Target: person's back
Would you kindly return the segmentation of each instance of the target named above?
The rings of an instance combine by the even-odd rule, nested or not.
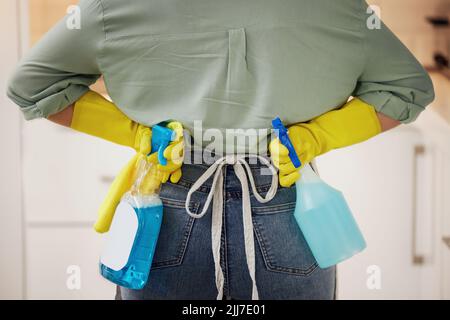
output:
[[[297,1],[189,1],[145,0],[131,6],[119,0],[104,1],[106,39],[103,43],[99,63],[109,92],[116,103],[129,115],[140,119],[140,114],[145,111],[145,124],[178,117],[180,105],[188,111],[183,119],[191,129],[195,120],[202,120],[204,128],[268,128],[273,117],[279,115],[293,123],[308,120],[344,103],[353,92],[364,65],[363,30],[365,23],[360,1],[329,1],[317,0]]]
[[[28,81],[15,81],[10,89],[10,96],[21,105],[23,99],[37,100],[41,91],[50,96],[68,85],[66,76],[71,76],[72,82],[63,92],[70,98],[77,96],[84,90],[80,85],[93,83],[97,75],[103,74],[109,95],[118,107],[132,119],[149,126],[168,119],[183,119],[184,126],[193,131],[195,120],[197,129],[215,129],[224,135],[225,128],[252,129],[270,129],[270,120],[279,115],[288,124],[306,121],[344,104],[351,95],[359,96],[393,118],[405,122],[412,121],[432,97],[432,87],[427,75],[407,50],[384,25],[379,29],[367,29],[367,4],[361,0],[331,1],[327,0],[245,1],[192,0],[188,2],[172,0],[137,0],[130,3],[121,0],[81,1],[81,30],[68,30],[63,20],[35,49],[42,60],[37,67],[31,63],[25,66],[30,71],[35,71],[34,86],[27,87]],[[55,97],[40,100],[40,114],[45,116],[55,111]],[[233,139],[227,142],[231,150],[247,150],[250,146],[236,145]],[[29,118],[39,116],[35,109],[28,107]],[[48,78],[42,84],[36,81],[40,76]],[[50,88],[41,88],[47,82],[51,84]],[[203,146],[211,141],[199,141]],[[419,90],[422,84],[428,90]]]

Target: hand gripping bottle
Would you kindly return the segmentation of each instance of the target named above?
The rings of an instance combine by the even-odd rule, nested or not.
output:
[[[345,260],[351,257],[365,248],[366,244],[362,234],[341,192],[333,188],[320,179],[318,175],[313,171],[310,165],[305,165],[301,172],[301,177],[296,183],[296,189],[297,195],[294,216],[318,264],[322,268],[327,268]],[[290,159],[296,168],[300,167],[301,163],[289,138],[288,131],[284,126],[280,119],[276,118],[272,122],[273,127],[281,143],[288,148]]]
[[[136,171],[135,181],[130,191],[124,194],[115,212],[108,238],[100,260],[100,272],[102,276],[114,283],[130,289],[142,289],[147,283],[163,217],[163,205],[159,195],[159,190],[161,182],[161,173],[157,168],[157,164],[149,162],[145,156],[140,162]],[[176,136],[174,131],[159,125],[152,127],[152,152],[158,152],[158,162],[165,166],[167,162],[163,155],[165,149]]]

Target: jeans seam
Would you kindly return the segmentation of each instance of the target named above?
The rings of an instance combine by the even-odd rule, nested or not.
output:
[[[252,207],[252,212],[256,215],[265,215],[276,214],[285,213],[292,214],[292,209],[294,209],[296,205],[296,202],[289,202],[287,203],[269,206],[257,207]]]
[[[264,241],[263,240],[263,236],[260,231],[256,221],[253,218],[253,225],[258,243],[260,247],[265,265],[268,270],[274,272],[283,273],[305,277],[309,276],[318,266],[317,262],[313,263],[313,264],[305,269],[286,267],[276,266],[273,262],[268,252]]]
[[[181,243],[178,250],[177,255],[175,258],[169,260],[159,261],[150,267],[153,269],[157,269],[165,267],[173,266],[177,266],[181,264],[184,258],[185,253],[187,249],[187,244],[192,232],[193,227],[195,218],[189,216],[189,218],[183,227],[184,233]],[[199,204],[193,204],[193,210],[196,214],[198,212]]]
[[[194,218],[190,218],[187,222],[183,228],[184,229],[186,229],[185,233],[181,242],[180,247],[178,254],[174,259],[156,262],[154,266],[152,266],[152,269],[156,269],[165,267],[169,267],[181,265],[182,261],[183,261],[185,252],[186,252],[188,239],[190,238],[190,237],[194,222]]]
[[[167,182],[168,183],[172,184],[175,186],[189,190],[192,186],[195,183],[187,179],[181,178],[177,183]],[[206,186],[202,186],[196,190],[196,192],[207,193],[209,193],[211,189],[211,188]]]
[[[185,209],[185,201],[175,199],[163,196],[160,196],[160,197],[163,202],[163,206],[168,206],[172,208],[181,209]],[[192,201],[191,201],[189,205],[190,209],[197,212],[199,208],[200,204],[196,202]]]
[[[233,198],[234,199],[242,199],[242,191],[240,190],[234,190],[228,191],[230,190],[226,191],[226,192],[228,196]],[[258,193],[263,195],[263,197],[270,188],[272,186],[270,185],[264,184],[266,185],[256,185],[256,189]],[[252,189],[250,189],[249,192],[251,198],[255,197]]]

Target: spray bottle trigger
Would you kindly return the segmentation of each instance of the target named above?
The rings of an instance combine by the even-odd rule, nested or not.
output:
[[[293,146],[288,134],[288,130],[283,124],[280,118],[278,117],[272,120],[272,122],[273,129],[274,129],[277,136],[282,144],[287,148],[289,152],[289,156],[295,168],[299,168],[302,165],[300,160]]]
[[[152,127],[152,153],[157,152],[158,162],[163,166],[167,165],[167,160],[164,156],[164,150],[168,147],[169,143],[175,139],[176,135],[175,131],[160,125],[156,125]]]
[[[165,144],[161,144],[158,151],[158,162],[162,165],[164,166],[167,165],[167,160],[164,156],[164,152],[168,145],[168,143],[163,143]]]

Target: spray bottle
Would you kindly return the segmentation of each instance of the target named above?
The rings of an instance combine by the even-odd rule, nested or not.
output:
[[[341,192],[333,188],[320,179],[318,175],[313,171],[310,165],[305,165],[301,172],[301,177],[296,183],[296,189],[297,195],[294,216],[318,264],[322,268],[326,268],[332,266],[349,258],[361,251],[366,247],[364,238]],[[289,151],[289,157],[296,168],[300,167],[301,163],[291,142],[288,135],[288,131],[279,118],[275,118],[272,122],[273,127],[280,141]]]
[[[136,172],[134,183],[130,191],[124,194],[115,212],[104,251],[102,253],[100,261],[100,274],[111,282],[130,289],[142,289],[147,283],[163,217],[163,205],[159,195],[162,174],[157,168],[157,164],[151,162],[144,156],[139,163]],[[169,143],[175,139],[176,135],[174,131],[161,125],[155,125],[152,129],[152,153],[157,152],[158,162],[163,165],[168,164],[163,154]]]

